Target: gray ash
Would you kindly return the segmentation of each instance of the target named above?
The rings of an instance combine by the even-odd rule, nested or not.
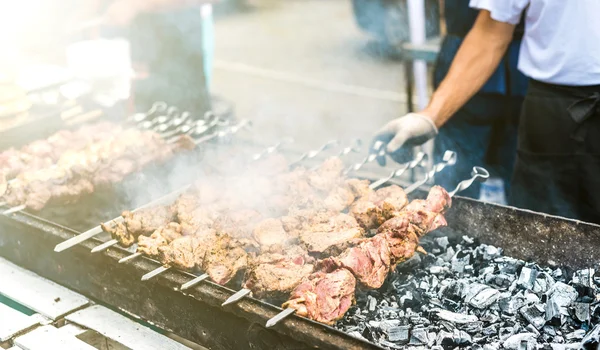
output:
[[[379,290],[357,291],[357,302],[335,327],[356,337],[365,338],[387,349],[418,349],[422,348],[451,349],[459,348],[492,350],[497,349],[529,350],[534,349],[598,349],[600,342],[600,275],[596,275],[596,268],[574,271],[560,267],[542,267],[534,263],[503,256],[502,249],[482,244],[466,236],[461,239],[436,238],[426,237],[421,241],[428,255],[418,254],[405,263],[400,265]]]

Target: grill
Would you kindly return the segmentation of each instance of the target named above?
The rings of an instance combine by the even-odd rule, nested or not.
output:
[[[283,311],[279,307],[209,281],[205,277],[163,266],[158,261],[134,254],[110,241],[110,237],[97,229],[86,232],[72,247],[64,242],[80,235],[82,231],[97,223],[117,216],[114,203],[119,197],[118,193],[95,194],[79,202],[76,207],[92,208],[92,212],[79,212],[69,207],[33,214],[24,210],[12,211],[0,217],[4,229],[0,233],[0,254],[17,264],[97,300],[122,310],[205,346],[216,349],[255,348],[299,349],[308,347],[355,349],[362,348],[393,348],[406,344],[430,346],[437,342],[447,345],[464,345],[476,342],[465,327],[449,325],[445,330],[415,326],[425,324],[425,317],[455,324],[458,313],[451,314],[434,310],[431,300],[414,303],[416,292],[398,280],[409,276],[413,270],[424,292],[438,292],[434,288],[425,286],[443,265],[436,265],[430,256],[440,256],[464,248],[463,253],[450,257],[448,262],[455,273],[464,273],[470,263],[462,263],[464,256],[478,256],[491,247],[477,246],[470,238],[502,248],[506,256],[529,261],[534,260],[540,265],[563,266],[575,269],[589,267],[588,257],[599,253],[600,248],[595,245],[600,233],[600,226],[545,215],[509,207],[494,205],[459,197],[454,198],[453,207],[446,215],[449,225],[424,240],[423,246],[431,251],[430,255],[410,260],[402,265],[381,290],[357,295],[358,302],[342,321],[332,327],[300,317],[292,316],[276,318]],[[368,179],[378,186],[400,184],[417,199],[427,196],[419,187],[424,185],[430,177],[455,161],[455,155],[449,152],[443,163],[436,165],[417,182],[410,184],[399,181],[397,177],[422,163],[422,155],[382,179],[367,172],[360,164],[351,168],[359,178]],[[403,308],[404,315],[391,317],[386,314],[394,305],[385,300],[385,294],[390,288],[398,292],[397,308]],[[336,142],[329,142],[322,147],[295,157],[301,162],[318,159],[322,152],[340,145]],[[170,204],[180,192],[169,188],[164,190],[169,193],[150,204]],[[256,159],[279,150],[282,142],[254,154]],[[223,130],[203,135],[209,139],[225,137]],[[527,279],[527,270],[521,266],[516,280]],[[351,153],[354,147],[350,146],[339,152],[342,157]],[[475,176],[456,188],[461,190],[475,180]],[[522,336],[512,340],[520,344],[530,340]],[[510,336],[520,336],[518,327],[513,327]],[[361,164],[372,162],[374,157],[367,157]],[[484,176],[483,169],[476,169],[476,175]],[[542,268],[528,266],[529,271]],[[51,251],[56,245],[60,253]],[[417,306],[428,306],[422,310],[417,310]],[[128,187],[127,179],[121,186]],[[535,319],[533,308],[530,317]],[[582,338],[582,334],[570,336]]]

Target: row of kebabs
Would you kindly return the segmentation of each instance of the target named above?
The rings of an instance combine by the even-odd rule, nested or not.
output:
[[[134,212],[123,212],[123,222],[106,224],[102,227],[124,246],[129,246],[137,242],[137,251],[158,260],[167,265],[190,271],[204,271],[218,284],[226,284],[243,272],[242,286],[251,290],[255,297],[276,301],[286,300],[292,292],[292,301],[285,305],[297,307],[301,314],[324,323],[332,323],[348,309],[340,306],[341,313],[322,313],[318,293],[313,293],[317,304],[309,303],[304,288],[308,284],[318,291],[332,276],[343,275],[356,276],[361,285],[371,288],[379,288],[394,265],[413,255],[418,246],[418,236],[446,223],[440,214],[449,203],[449,198],[443,189],[437,188],[427,201],[415,201],[409,205],[404,191],[399,186],[389,186],[375,191],[370,188],[367,180],[347,179],[342,174],[344,167],[339,157],[328,159],[316,171],[299,168],[290,171],[286,160],[279,156],[274,156],[255,163],[234,175],[206,178],[199,181],[171,205],[154,207]],[[401,222],[385,221],[399,217],[408,229],[407,233],[389,233],[386,228],[394,228],[398,232]],[[341,295],[324,296],[327,305],[334,305],[326,298],[343,299]],[[371,238],[367,238],[372,230],[378,228],[381,233]],[[354,284],[351,293],[345,297],[354,296]]]
[[[12,207],[24,205],[29,209],[37,211],[43,208],[50,202],[67,203],[78,199],[83,195],[94,192],[95,188],[121,181],[125,176],[141,169],[152,162],[163,162],[181,149],[189,149],[194,147],[193,140],[183,137],[177,142],[169,144],[155,132],[144,131],[107,122],[101,122],[72,131],[61,131],[44,140],[36,141],[19,150],[11,149],[0,154],[0,200]]]

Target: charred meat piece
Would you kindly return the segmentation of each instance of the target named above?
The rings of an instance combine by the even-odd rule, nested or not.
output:
[[[279,244],[285,244],[291,237],[284,229],[281,220],[273,218],[269,218],[261,221],[254,226],[253,234],[253,238],[262,246],[267,246]]]
[[[369,180],[362,180],[354,178],[346,179],[345,183],[350,189],[352,191],[356,198],[369,197],[375,192],[369,187],[370,183]]]
[[[374,192],[368,192],[368,196],[362,197],[351,205],[350,210],[351,215],[355,217],[362,227],[367,230],[376,228],[380,225],[387,219],[393,217],[395,213],[399,212],[408,202],[407,197],[403,189],[396,185],[392,185],[380,189]]]
[[[384,187],[374,192],[377,198],[374,202],[382,211],[382,213],[385,218],[389,218],[393,216],[393,213],[399,211],[403,208],[408,204],[408,200],[406,194],[402,188],[396,185],[392,185],[390,186]]]
[[[369,289],[376,289],[381,287],[391,270],[392,264],[391,253],[385,236],[381,235],[377,235],[371,238],[363,240],[355,246],[348,249],[338,256],[325,259],[320,262],[320,266],[326,266],[328,270],[339,268],[345,268],[353,274],[360,284]]]
[[[251,260],[245,275],[244,288],[252,290],[254,296],[260,298],[279,298],[287,295],[314,271],[314,266],[308,263],[306,252],[299,254],[289,251],[283,254],[273,253],[262,254]]]
[[[248,255],[240,243],[227,234],[218,232],[214,236],[210,237],[210,245],[205,255],[202,266],[202,270],[207,273],[214,282],[223,285],[229,282],[239,271],[247,266]]]
[[[147,236],[149,235],[159,228],[165,226],[169,223],[175,220],[175,214],[170,206],[157,206],[155,207],[146,208],[133,212],[129,211],[125,211],[121,214],[124,219],[125,224],[129,233],[136,237],[142,235]]]
[[[124,223],[122,221],[117,223],[103,223],[100,225],[103,231],[107,232],[111,234],[111,238],[118,240],[120,244],[124,247],[128,247],[132,245],[136,242],[136,237],[129,233]]]
[[[367,198],[361,198],[352,204],[350,208],[350,213],[365,230],[373,229],[381,225],[385,220],[382,210],[374,203]]]
[[[212,205],[202,205],[200,199],[191,192],[180,195],[172,206],[178,221],[182,226],[184,235],[193,235],[196,231],[211,228],[218,215],[217,211],[212,209]]]
[[[364,231],[352,216],[345,214],[339,214],[332,217],[326,222],[319,223],[312,225],[303,231],[300,235],[300,240],[307,248],[309,252],[316,253],[322,253],[331,247],[345,242],[352,239],[364,236]]]
[[[254,225],[264,218],[261,213],[252,209],[244,209],[221,215],[214,223],[216,229],[227,233],[233,237],[239,239],[247,239],[252,238]]]
[[[149,237],[145,236],[138,236],[138,244],[137,251],[151,257],[159,257],[159,247],[164,246],[168,244],[174,240],[182,236],[182,229],[181,225],[174,223],[169,223],[169,224],[154,231]]]
[[[327,273],[329,272],[320,271],[312,274],[294,289],[289,300],[282,305],[282,308],[292,308],[296,310],[297,315],[307,317],[313,320],[330,325],[334,324],[337,320],[341,319],[354,302],[356,280],[350,271],[343,269],[338,269]]]
[[[209,243],[202,237],[192,235],[190,236],[183,236],[175,239],[168,244],[158,247],[159,257],[160,260],[163,264],[189,271],[201,267]]]

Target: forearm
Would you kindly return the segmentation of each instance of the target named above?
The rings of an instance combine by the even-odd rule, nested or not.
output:
[[[431,118],[438,128],[442,125],[466,103],[476,92],[480,90],[496,69],[511,41],[514,29],[514,25],[494,21],[486,10],[481,12],[473,28],[466,37],[454,59],[447,75],[433,95],[429,105],[421,113]]]

